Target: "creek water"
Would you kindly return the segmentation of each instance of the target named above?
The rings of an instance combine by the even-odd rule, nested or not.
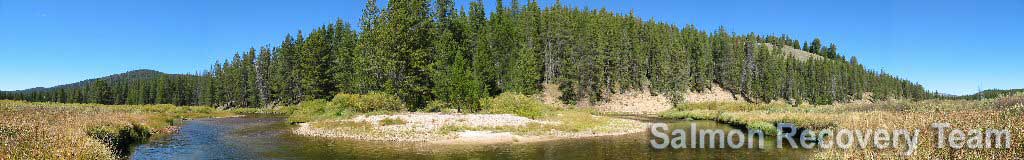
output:
[[[583,159],[587,160],[606,159],[805,159],[812,158],[813,150],[800,149],[776,148],[774,138],[766,138],[764,149],[655,149],[650,146],[651,133],[647,132],[614,136],[580,138],[524,143],[481,145],[443,145],[423,143],[362,141],[354,140],[319,138],[301,136],[290,133],[294,126],[287,123],[284,118],[269,116],[246,116],[230,118],[199,119],[186,121],[177,133],[136,146],[131,155],[131,159]],[[711,121],[667,120],[663,119],[625,116],[620,118],[628,118],[642,121],[668,123],[671,128],[688,130],[692,122],[700,129],[722,129],[727,131],[735,128],[728,125]]]

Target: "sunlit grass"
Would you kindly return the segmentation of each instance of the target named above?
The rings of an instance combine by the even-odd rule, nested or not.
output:
[[[846,104],[811,106],[792,106],[773,104],[755,104],[726,102],[687,104],[677,106],[674,110],[661,113],[661,117],[672,118],[713,120],[736,125],[745,126],[750,129],[773,130],[776,123],[792,123],[800,127],[816,130],[825,129],[845,129],[856,130],[879,129],[917,129],[921,131],[921,146],[913,156],[903,158],[918,159],[996,159],[1020,157],[1024,152],[1022,143],[1016,143],[1009,149],[936,149],[935,129],[930,127],[932,123],[950,123],[953,128],[972,129],[1006,129],[1013,133],[1012,139],[1016,141],[1024,140],[1024,134],[1021,104],[1014,104],[1015,99],[1004,97],[999,99],[979,100],[939,100],[907,101],[903,100],[887,101],[865,104]],[[861,149],[830,149],[817,152],[816,157],[822,159],[877,159],[887,157],[901,157],[906,148],[875,149],[871,148]]]
[[[406,124],[406,122],[400,118],[385,118],[380,121],[381,125],[397,125]]]
[[[47,103],[0,100],[0,155],[0,159],[117,159],[119,155],[124,155],[128,145],[145,139],[154,134],[162,134],[168,132],[167,128],[175,123],[175,119],[184,118],[215,117],[231,115],[231,113],[217,110],[209,107],[179,107],[171,105],[111,105]]]
[[[237,108],[227,109],[226,111],[237,114],[271,114],[284,115],[291,114],[291,110],[288,110],[291,108],[282,107],[280,108]]]

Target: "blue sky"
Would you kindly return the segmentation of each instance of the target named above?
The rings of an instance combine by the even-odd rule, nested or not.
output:
[[[39,0],[22,1],[0,0],[0,76],[0,90],[15,90],[36,87],[46,87],[138,69],[152,69],[172,73],[190,73],[206,69],[215,62],[230,57],[234,52],[246,50],[250,47],[278,44],[285,34],[314,28],[340,18],[350,23],[357,23],[365,1],[340,1],[330,0],[314,1],[216,0],[139,1],[135,0],[113,0],[98,2]],[[1024,1],[951,1],[937,0],[902,1],[870,0],[848,1],[804,1],[788,0],[750,1],[728,0],[704,1],[582,1],[562,0],[565,4],[623,12],[634,10],[638,16],[681,25],[692,24],[709,31],[721,25],[736,33],[786,34],[801,40],[810,40],[816,37],[838,45],[841,54],[855,56],[871,69],[880,70],[923,84],[926,89],[955,94],[975,93],[978,87],[987,88],[1024,88],[1024,45],[1021,40],[1024,35]],[[494,1],[485,0],[486,7],[494,7]],[[466,5],[470,1],[456,0],[459,5]],[[542,5],[550,5],[554,1],[541,1]]]

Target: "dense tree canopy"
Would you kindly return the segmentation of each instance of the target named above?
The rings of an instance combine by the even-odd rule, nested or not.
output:
[[[100,80],[87,87],[40,91],[2,92],[0,98],[38,101],[85,102],[112,104],[137,104],[166,103],[184,105],[209,105],[227,107],[256,107],[293,104],[306,100],[328,98],[337,93],[365,93],[376,91],[397,95],[408,105],[423,109],[429,103],[465,110],[476,110],[480,99],[506,92],[539,93],[543,83],[558,84],[563,93],[561,99],[568,103],[603,100],[606,95],[632,90],[644,90],[682,101],[682,93],[703,91],[717,85],[753,102],[783,101],[794,103],[826,104],[860,99],[867,92],[877,99],[897,98],[920,99],[932,96],[919,85],[883,72],[867,70],[854,57],[849,60],[837,53],[835,44],[824,45],[819,38],[809,44],[780,35],[735,34],[722,27],[713,32],[700,30],[692,25],[681,27],[652,20],[644,20],[630,13],[616,13],[605,10],[570,7],[559,4],[542,8],[533,0],[523,5],[514,0],[506,4],[500,0],[493,13],[486,13],[482,1],[472,2],[467,9],[456,9],[452,0],[392,0],[381,10],[373,0],[368,0],[359,23],[360,32],[353,30],[351,25],[340,20],[305,33],[286,36],[280,45],[251,48],[226,61],[215,64],[208,70],[191,76],[162,76],[158,78],[109,84]],[[821,57],[798,58],[787,52],[789,48],[810,52]]]

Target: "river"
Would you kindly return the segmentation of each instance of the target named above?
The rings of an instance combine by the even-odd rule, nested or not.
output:
[[[422,143],[379,142],[305,137],[293,134],[289,131],[295,126],[286,123],[284,118],[269,116],[247,116],[243,117],[188,120],[175,134],[138,145],[132,153],[131,159],[582,159],[586,160],[605,159],[809,159],[814,151],[802,149],[777,149],[770,138],[765,143],[769,145],[764,149],[653,149],[650,144],[651,136],[647,132],[624,135],[556,140],[539,142],[490,145],[441,145]],[[623,117],[644,121],[669,123],[672,128],[688,128],[692,122],[702,129],[711,128],[729,130],[734,127],[712,121],[667,120],[654,118]]]

